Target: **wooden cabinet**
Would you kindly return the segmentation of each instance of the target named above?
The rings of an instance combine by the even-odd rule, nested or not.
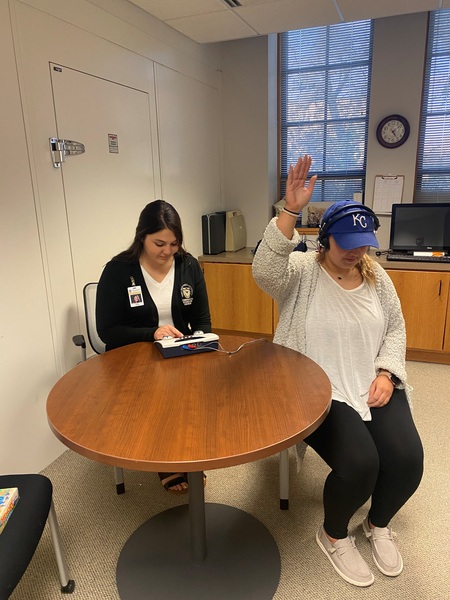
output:
[[[447,364],[450,364],[450,289],[449,291],[449,296],[447,310],[447,314],[446,325],[444,333],[444,341],[443,348],[444,352],[448,353],[449,357]]]
[[[450,265],[437,267],[424,265],[418,266],[399,264],[393,267],[391,262],[381,260],[377,261],[384,267],[394,283],[401,302],[406,324],[407,344],[407,359],[412,360],[450,364]],[[251,334],[272,338],[276,327],[278,316],[276,303],[257,286],[253,279],[251,265],[253,256],[249,248],[236,252],[226,252],[216,256],[200,256],[199,260],[204,272],[208,293],[213,327],[213,331]]]
[[[411,270],[396,270],[386,269],[395,286],[400,299],[406,324],[407,344],[407,358],[414,360],[420,360],[450,364],[450,308],[449,303],[450,273],[437,271]]]
[[[253,280],[251,264],[241,264],[204,262],[200,259],[204,273],[209,299],[213,330],[234,331],[245,333],[265,334],[272,337],[274,329],[274,301],[259,288]]]

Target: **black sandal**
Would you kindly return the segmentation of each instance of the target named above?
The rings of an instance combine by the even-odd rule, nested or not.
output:
[[[188,488],[180,490],[170,489],[174,486],[184,483],[188,483],[188,473],[157,473],[163,486],[166,491],[177,494],[182,494],[188,492]],[[203,473],[204,483],[204,487],[206,487],[206,475],[207,474]]]
[[[161,483],[166,491],[177,494],[183,494],[188,492],[188,488],[180,490],[174,489],[170,489],[174,486],[179,485],[184,483],[188,484],[186,474],[178,473],[158,473]]]

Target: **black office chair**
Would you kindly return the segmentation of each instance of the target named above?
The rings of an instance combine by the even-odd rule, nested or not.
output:
[[[105,353],[105,345],[97,333],[95,314],[97,285],[96,281],[85,285],[83,289],[83,293],[85,316],[87,334],[89,343],[93,351],[98,354]],[[123,473],[123,469],[119,467],[114,467],[114,474],[117,494],[121,494],[125,492]],[[83,361],[87,360],[87,347],[84,335],[80,334],[73,336],[72,340],[76,346],[81,348]]]
[[[7,600],[13,592],[26,570],[33,556],[41,538],[45,525],[48,519],[54,547],[61,585],[61,592],[66,593],[73,593],[76,584],[69,577],[60,534],[52,498],[52,483],[47,477],[37,474],[20,474],[18,475],[0,475],[0,488],[18,488],[19,494],[19,499],[0,536],[0,600]],[[37,589],[35,597],[42,597]]]

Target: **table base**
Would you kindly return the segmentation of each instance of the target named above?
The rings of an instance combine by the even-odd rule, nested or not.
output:
[[[191,563],[191,538],[188,505],[179,506],[163,512],[150,519],[136,530],[125,544],[119,557],[116,574],[118,590],[121,600],[212,600],[268,600],[273,598],[280,579],[281,565],[279,551],[274,539],[266,527],[252,515],[231,506],[207,503],[205,507],[207,539],[207,557],[205,562],[198,567]]]

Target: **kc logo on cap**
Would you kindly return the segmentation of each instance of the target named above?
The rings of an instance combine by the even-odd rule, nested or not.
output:
[[[366,215],[362,214],[355,214],[350,216],[354,217],[353,218],[353,224],[355,227],[358,223],[360,227],[365,229],[369,226],[368,225],[366,221]]]

